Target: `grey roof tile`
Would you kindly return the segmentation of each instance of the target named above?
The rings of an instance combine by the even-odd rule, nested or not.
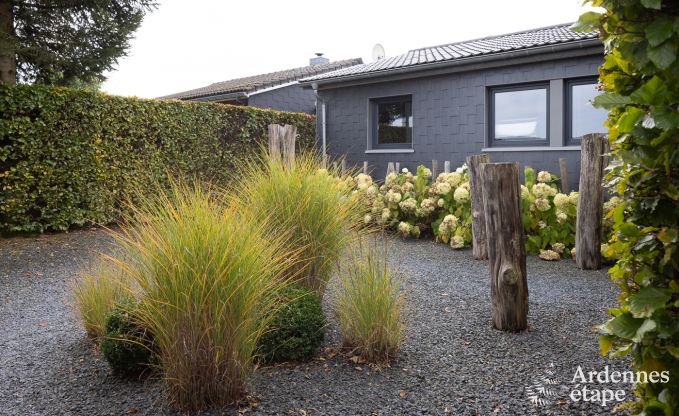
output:
[[[299,80],[303,78],[320,74],[360,64],[362,64],[362,58],[355,58],[346,60],[336,61],[320,65],[308,66],[241,78],[214,83],[207,86],[164,96],[158,98],[169,99],[189,99],[221,94],[237,93],[241,92],[245,93],[249,93],[266,88]]]
[[[558,25],[472,40],[416,49],[409,51],[405,54],[387,58],[373,62],[347,67],[338,70],[303,78],[301,82],[321,81],[382,71],[393,71],[408,67],[430,63],[452,61],[456,59],[487,55],[562,43],[574,42],[592,39],[596,39],[598,35],[596,32],[576,32],[571,30],[572,23]]]

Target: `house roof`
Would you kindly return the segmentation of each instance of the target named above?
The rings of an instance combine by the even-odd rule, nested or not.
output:
[[[573,43],[586,40],[596,40],[598,35],[596,32],[576,32],[571,30],[572,23],[558,25],[465,41],[411,50],[405,54],[379,60],[369,63],[357,65],[305,78],[301,82],[308,83],[318,81],[333,80],[346,77],[358,77],[374,73],[398,71],[404,69],[427,64],[451,62],[459,60],[527,49],[562,44]]]
[[[320,74],[363,63],[361,58],[354,58],[345,60],[330,62],[326,64],[308,66],[290,69],[264,74],[235,79],[214,83],[207,86],[164,96],[158,98],[169,99],[191,99],[219,95],[237,93],[243,93],[248,94],[263,89],[296,81],[303,78]]]

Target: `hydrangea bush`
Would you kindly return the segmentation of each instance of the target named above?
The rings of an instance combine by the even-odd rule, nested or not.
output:
[[[362,173],[353,178],[346,179],[341,184],[343,190],[361,199],[365,208],[364,223],[394,230],[404,238],[418,238],[422,235],[432,235],[436,240],[458,249],[470,246],[472,241],[470,182],[468,168],[464,165],[454,171],[441,173],[432,181],[432,170],[420,165],[414,174],[405,168],[398,172],[388,174],[383,184],[379,185],[368,175]],[[545,260],[557,260],[575,255],[575,238],[578,192],[562,193],[556,184],[560,179],[547,171],[538,171],[526,166],[525,171],[525,184],[521,185],[522,208],[527,250]],[[619,197],[612,197],[604,206],[604,241],[609,241],[613,222],[611,213],[620,203]],[[606,244],[602,244],[602,255],[609,260],[615,255]]]

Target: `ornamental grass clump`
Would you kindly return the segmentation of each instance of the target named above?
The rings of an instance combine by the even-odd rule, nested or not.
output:
[[[75,306],[80,316],[87,333],[91,338],[97,340],[106,335],[106,319],[117,303],[123,302],[131,298],[130,283],[122,269],[115,264],[108,262],[103,258],[99,258],[89,268],[85,269],[73,283],[72,287],[75,300]]]
[[[158,351],[161,371],[166,381],[170,400],[183,411],[193,411],[232,403],[243,397],[246,381],[252,369],[258,340],[268,324],[271,311],[275,310],[275,296],[269,296],[287,283],[281,275],[291,254],[284,247],[280,233],[269,233],[265,225],[247,220],[238,214],[232,203],[197,185],[187,186],[174,183],[167,192],[159,191],[156,197],[140,197],[141,204],[134,209],[134,217],[115,237],[125,255],[111,258],[139,288],[140,303],[135,313],[138,323],[154,335],[154,344]]]
[[[268,234],[275,235],[285,234],[288,238],[287,244],[295,253],[295,261],[285,273],[289,276],[295,276],[302,285],[315,292],[322,298],[326,285],[337,262],[352,238],[352,231],[363,223],[363,212],[360,199],[351,195],[351,189],[356,186],[356,181],[349,175],[340,175],[336,168],[325,169],[318,155],[311,153],[300,153],[290,167],[282,159],[265,155],[256,163],[249,164],[241,174],[243,185],[241,211],[249,221],[261,224]]]
[[[388,250],[386,244],[381,246],[377,239],[370,242],[360,241],[348,253],[349,257],[346,264],[339,273],[339,285],[334,306],[345,346],[368,361],[376,363],[386,363],[395,356],[400,347],[404,334],[404,323],[403,318],[404,298],[400,280],[389,266],[387,259]]]

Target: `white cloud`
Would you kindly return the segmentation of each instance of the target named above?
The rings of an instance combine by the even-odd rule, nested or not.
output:
[[[128,56],[120,60],[116,71],[105,74],[108,78],[101,89],[112,94],[154,97],[203,86],[213,82],[307,65],[314,52],[322,52],[331,60],[359,57],[369,63],[374,43],[382,43],[388,56],[398,55],[412,49],[574,21],[585,9],[579,0],[542,0],[410,1],[396,0],[382,1],[348,0],[333,2],[302,0],[279,1],[161,0],[158,9],[148,15],[137,32]]]

